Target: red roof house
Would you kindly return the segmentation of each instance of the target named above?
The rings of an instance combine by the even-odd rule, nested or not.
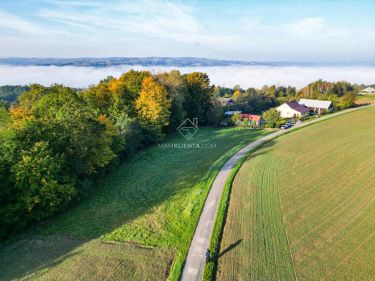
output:
[[[255,120],[257,126],[261,125],[262,123],[262,117],[260,115],[246,114],[241,114],[241,118],[244,119],[244,118],[248,118],[249,122],[250,125],[254,119],[254,122]]]

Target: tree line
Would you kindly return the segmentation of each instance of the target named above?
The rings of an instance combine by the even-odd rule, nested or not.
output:
[[[74,199],[83,196],[92,189],[94,180],[117,166],[138,149],[162,140],[167,133],[174,130],[185,118],[197,117],[202,125],[211,125],[209,115],[213,110],[213,88],[206,73],[195,72],[183,75],[176,71],[154,75],[146,71],[129,70],[118,78],[109,77],[83,91],[79,91],[60,85],[46,87],[36,84],[32,85],[19,96],[17,103],[8,109],[4,106],[0,108],[0,238],[4,239],[14,232],[20,230],[34,222],[39,221],[63,209]]]
[[[25,90],[26,92],[29,88],[28,86],[24,86],[16,85],[15,86],[11,85],[3,85],[5,86],[0,86],[0,106],[8,106],[16,102],[19,95],[20,96]]]
[[[77,200],[92,190],[94,181],[106,173],[113,170],[136,151],[146,146],[162,141],[166,134],[174,132],[185,118],[198,118],[200,125],[217,126],[225,119],[224,111],[229,110],[241,110],[248,113],[261,113],[289,99],[296,99],[302,97],[331,99],[336,99],[340,105],[347,106],[353,95],[351,85],[345,82],[333,83],[317,81],[298,91],[292,87],[280,87],[272,86],[259,89],[250,88],[245,91],[239,87],[225,88],[212,86],[207,74],[199,72],[184,74],[174,71],[152,75],[151,72],[130,70],[117,78],[109,77],[86,89],[80,90],[58,85],[47,87],[37,84],[27,86],[14,105],[0,106],[0,239],[4,239],[34,222],[42,220],[67,207],[72,200]],[[222,97],[231,98],[234,102],[230,105],[219,102]]]
[[[277,86],[273,85],[269,86],[265,86],[259,89],[253,88],[243,89],[238,86],[231,88],[216,86],[214,90],[214,96],[218,98],[230,98],[234,102],[226,106],[225,110],[231,111],[234,110],[239,110],[247,113],[260,114],[264,111],[288,101],[297,101],[302,98],[326,100],[332,101],[336,109],[344,109],[353,106],[357,94],[361,86],[351,84],[345,81],[333,82],[318,80],[298,90],[294,87]]]

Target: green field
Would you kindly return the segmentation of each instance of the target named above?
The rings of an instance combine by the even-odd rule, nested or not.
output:
[[[375,107],[372,107],[343,115],[299,130],[281,137],[266,145],[257,151],[245,161],[234,180],[218,261],[217,280],[375,280],[375,274]]]
[[[157,146],[150,147],[136,154],[131,160],[126,162],[114,173],[108,176],[96,187],[96,191],[73,208],[37,226],[26,234],[16,239],[0,249],[0,280],[21,279],[63,280],[165,280],[169,276],[171,280],[177,280],[207,193],[212,182],[220,168],[229,157],[246,144],[262,136],[268,132],[248,129],[230,128],[226,129],[202,129],[192,143],[212,145],[206,149],[170,149]],[[188,143],[178,134],[168,138],[164,143]]]
[[[375,95],[358,95],[355,102],[357,104],[375,104]]]

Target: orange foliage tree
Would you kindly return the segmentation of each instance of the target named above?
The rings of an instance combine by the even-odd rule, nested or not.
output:
[[[157,82],[152,76],[147,77],[143,80],[142,87],[140,94],[136,102],[136,108],[141,124],[144,128],[148,129],[153,132],[160,134],[163,128],[169,124],[169,119],[171,112],[172,100],[169,96],[164,86]]]

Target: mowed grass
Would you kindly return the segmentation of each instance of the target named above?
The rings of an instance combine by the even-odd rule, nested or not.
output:
[[[155,280],[163,280],[167,278],[168,271],[166,271],[173,256],[171,252],[167,250],[141,247],[127,243],[105,243],[99,239],[80,239],[65,237],[58,235],[53,235],[49,236],[37,236],[24,238],[19,240],[8,247],[2,250],[1,256],[3,260],[0,262],[1,273],[0,280],[133,280],[142,281],[148,278],[155,278]]]
[[[299,130],[281,137],[261,148],[246,160],[234,179],[227,218],[222,240],[217,275],[217,280],[375,280],[375,108],[372,107],[343,115]]]
[[[355,103],[359,105],[368,104],[375,104],[375,95],[358,95],[356,99]]]
[[[177,280],[203,205],[211,184],[220,168],[231,155],[248,143],[266,134],[266,131],[239,128],[213,129],[201,129],[193,141],[187,142],[178,134],[168,138],[164,144],[199,144],[202,148],[164,148],[158,145],[143,150],[121,166],[115,173],[107,176],[96,188],[95,192],[71,209],[37,226],[26,235],[0,249],[0,280],[29,278],[33,279],[78,280],[164,280]]]

